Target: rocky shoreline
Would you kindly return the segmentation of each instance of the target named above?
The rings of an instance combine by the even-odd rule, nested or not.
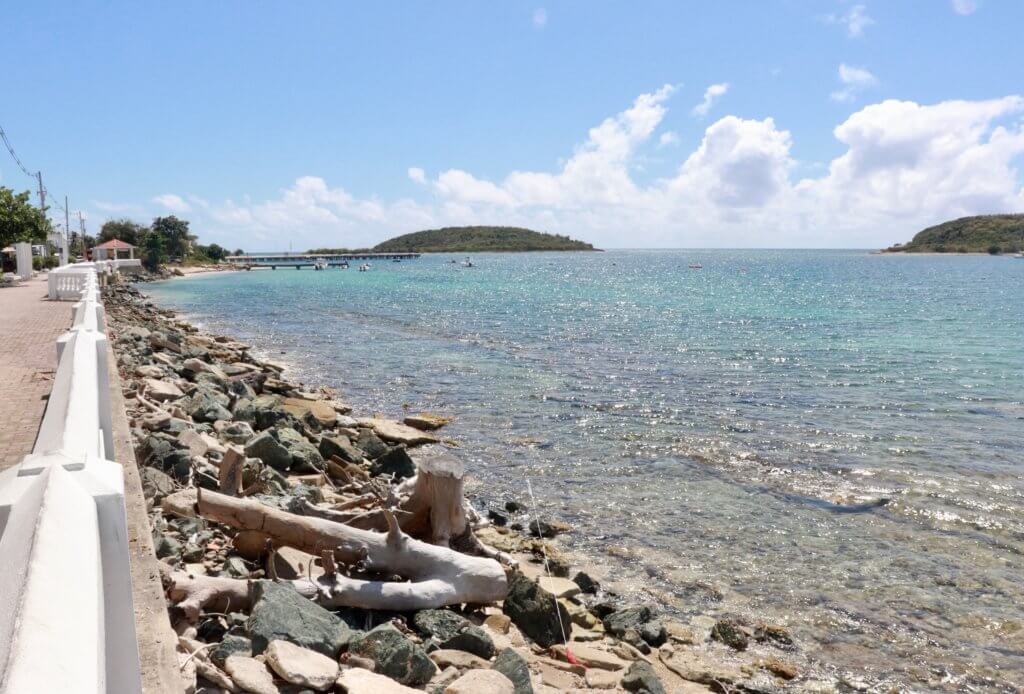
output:
[[[312,389],[285,379],[283,366],[254,357],[250,347],[228,337],[204,334],[125,284],[112,284],[104,293],[110,339],[115,351],[153,533],[188,692],[308,692],[539,692],[569,691],[694,692],[842,691],[855,684],[809,676],[790,635],[779,626],[701,616],[685,624],[661,617],[653,606],[625,604],[567,561],[556,537],[569,528],[547,519],[531,520],[526,507],[513,499],[499,507],[475,511],[463,501],[461,464],[437,432],[449,420],[427,413],[398,420],[355,416],[330,388]],[[417,498],[433,493],[425,525],[415,522]],[[457,490],[452,506],[443,506],[441,489]],[[394,553],[407,550],[414,562],[395,559]]]

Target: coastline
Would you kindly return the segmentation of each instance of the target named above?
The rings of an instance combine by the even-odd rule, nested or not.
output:
[[[204,552],[200,562],[182,560],[190,541],[179,520],[160,512],[161,469],[181,472],[181,441],[198,473],[215,480],[217,449],[231,445],[223,433],[233,426],[222,420],[201,422],[193,418],[180,403],[192,410],[198,388],[215,381],[209,375],[190,371],[174,351],[157,346],[193,344],[206,352],[204,359],[217,371],[238,363],[251,365],[266,375],[257,397],[297,395],[319,403],[330,403],[353,442],[362,440],[364,428],[332,391],[286,382],[280,365],[254,358],[252,348],[223,336],[209,335],[180,319],[175,312],[157,308],[133,289],[114,287],[109,309],[117,337],[115,347],[127,393],[155,386],[153,380],[181,387],[183,398],[158,401],[162,413],[152,410],[154,397],[142,396],[128,400],[138,461],[148,480],[147,496],[154,508],[158,553],[164,563],[211,575],[235,575],[247,567],[250,579],[266,576],[264,563],[242,557],[224,529],[210,524],[222,544],[215,553]],[[701,616],[684,624],[657,617],[657,608],[616,604],[616,595],[600,592],[593,595],[574,595],[564,601],[574,625],[572,647],[589,654],[589,648],[616,654],[623,671],[636,662],[650,663],[669,691],[699,691],[714,681],[771,690],[794,678],[827,691],[831,682],[815,678],[817,669],[801,659],[792,640],[781,627]],[[546,555],[557,579],[578,578],[553,535],[569,529],[556,522],[545,522],[541,528],[547,539],[529,537],[520,531],[530,520],[521,506],[507,513],[490,509],[491,524],[481,523],[476,532],[482,541],[517,558],[522,574],[532,582],[543,574],[540,559]],[[553,676],[551,668],[559,671],[558,655],[519,635],[534,677],[562,678],[565,689],[587,687],[585,671]],[[634,616],[634,629],[610,638],[606,623],[609,616],[625,610]],[[239,382],[252,383],[251,373],[228,375],[228,388]],[[140,342],[151,346],[148,364],[137,348]],[[156,419],[171,422],[172,431],[152,427]],[[649,641],[640,636],[640,627],[647,627]],[[163,473],[175,487],[183,482]],[[303,474],[299,483],[306,485],[310,474]],[[223,361],[224,354],[242,362]],[[479,613],[481,625],[490,614]],[[198,559],[194,548],[188,558]]]

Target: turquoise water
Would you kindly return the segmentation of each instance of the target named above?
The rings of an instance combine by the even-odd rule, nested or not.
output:
[[[1001,688],[1024,678],[1024,261],[995,257],[889,257],[850,251],[619,251],[588,254],[475,255],[476,268],[464,269],[445,255],[375,265],[370,272],[283,270],[209,276],[145,286],[160,303],[180,309],[210,329],[237,335],[294,367],[292,378],[334,385],[362,412],[436,411],[458,417],[449,430],[480,483],[470,486],[478,504],[525,496],[525,477],[532,479],[542,510],[577,526],[564,542],[621,591],[654,598],[680,614],[743,614],[790,626],[805,656],[871,679],[926,689]],[[853,514],[842,506],[890,498],[885,507]]]

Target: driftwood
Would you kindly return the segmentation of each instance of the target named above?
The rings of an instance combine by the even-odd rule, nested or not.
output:
[[[238,496],[242,493],[243,475],[243,468],[246,457],[243,451],[237,446],[228,446],[219,466],[219,491],[230,496]]]
[[[248,581],[224,577],[213,577],[201,575],[193,575],[178,571],[172,571],[162,561],[159,565],[162,579],[167,596],[188,622],[196,623],[202,611],[232,612],[237,611],[249,612],[251,606],[251,600]]]
[[[415,540],[402,531],[393,513],[381,511],[389,528],[386,533],[356,528],[320,518],[292,514],[254,501],[205,491],[200,494],[193,488],[166,497],[161,505],[165,512],[185,516],[199,516],[241,530],[255,530],[265,534],[277,545],[287,545],[316,556],[325,550],[333,550],[333,558],[339,565],[358,566],[361,571],[401,577],[409,581],[363,580],[349,577],[339,572],[312,581],[305,579],[291,581],[300,592],[328,607],[348,606],[372,609],[417,610],[462,603],[489,603],[503,600],[507,591],[507,580],[503,567],[494,559],[464,554],[446,547]],[[195,594],[186,592],[181,599],[190,605],[210,605],[210,585],[192,581]],[[227,595],[237,595],[241,588],[230,588]]]

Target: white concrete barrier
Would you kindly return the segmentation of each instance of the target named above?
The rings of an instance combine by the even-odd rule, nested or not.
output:
[[[48,294],[50,300],[79,300],[86,288],[86,284],[90,277],[96,281],[96,269],[93,263],[84,262],[67,265],[52,269],[48,276]]]
[[[105,458],[114,453],[105,325],[95,269],[57,274],[83,277],[71,330],[58,340],[58,367],[49,401],[32,454],[15,467],[0,473],[0,657],[0,693],[64,691],[129,694],[142,691],[132,594],[122,466]]]

